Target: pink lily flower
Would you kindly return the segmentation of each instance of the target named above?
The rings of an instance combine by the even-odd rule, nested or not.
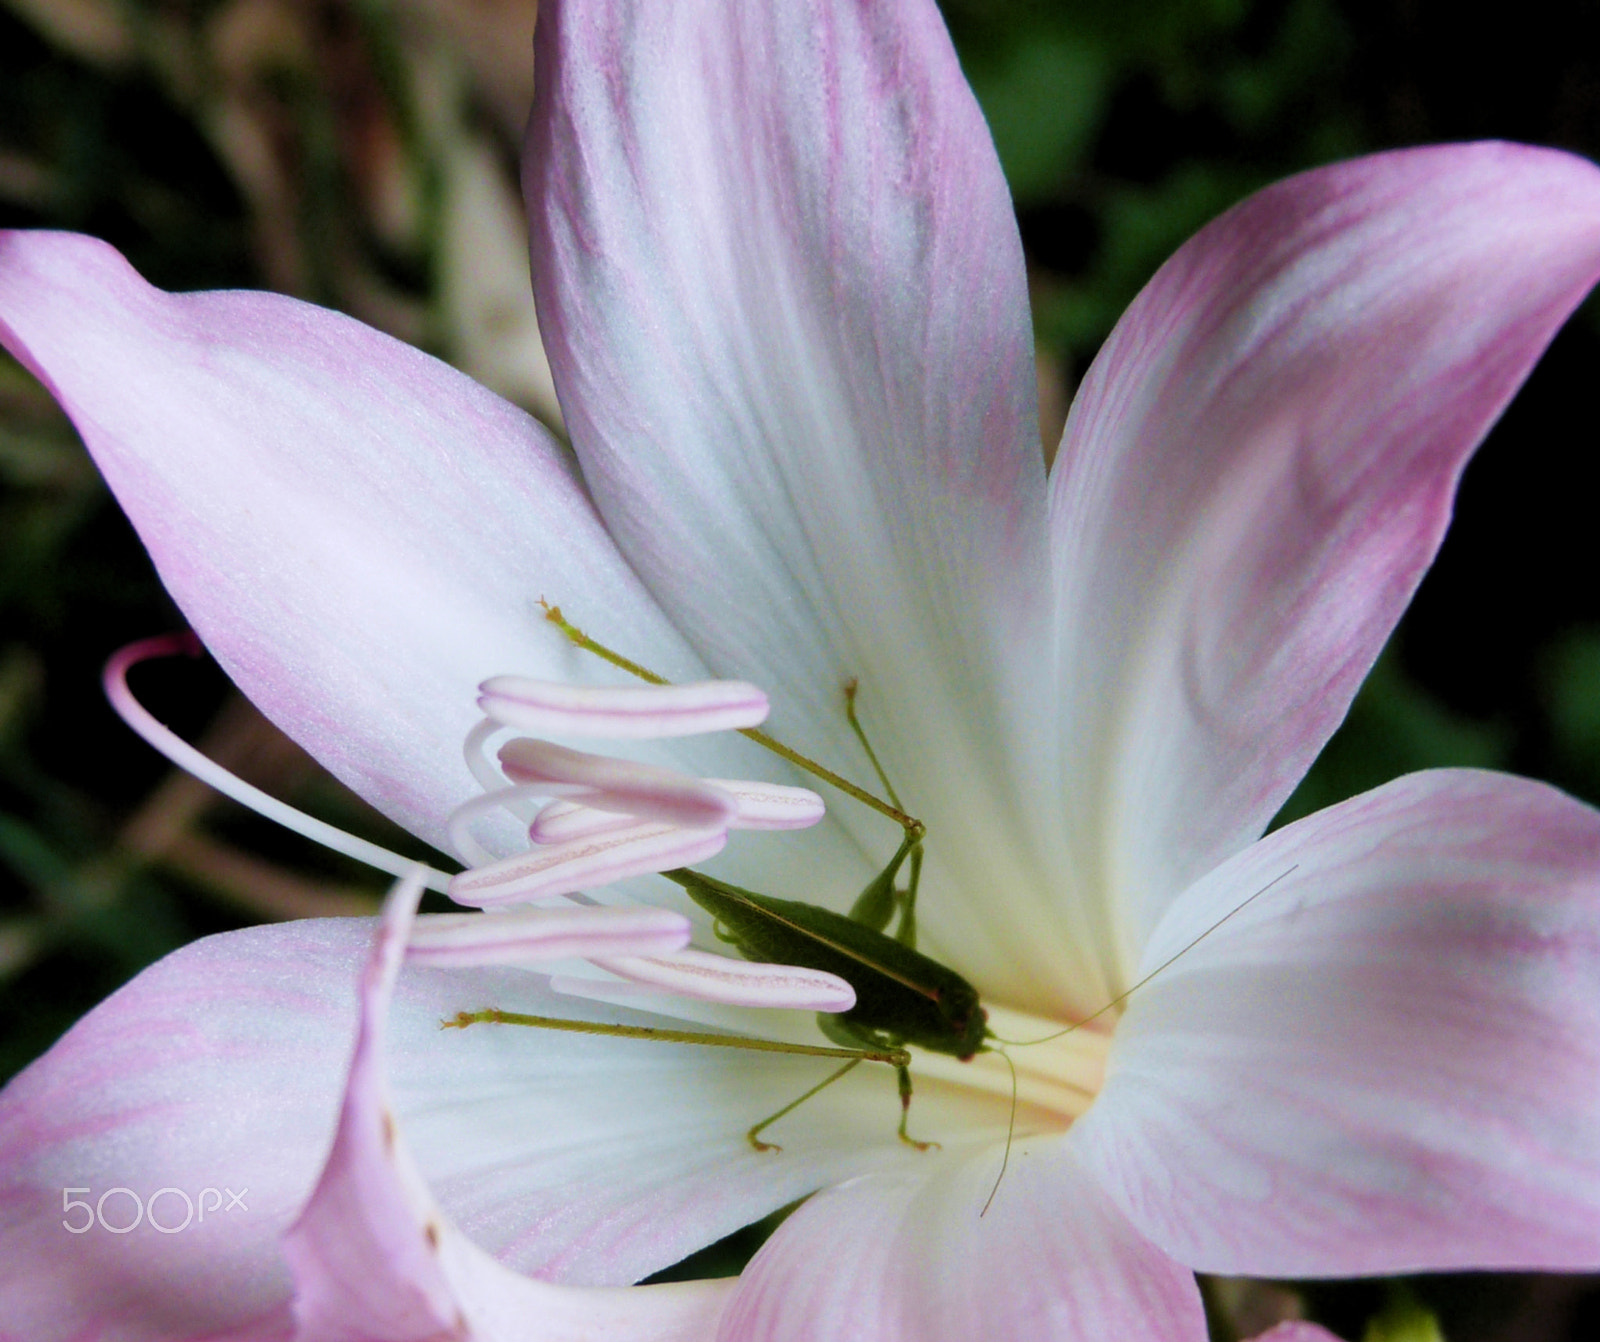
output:
[[[744,1132],[822,1077],[821,1063],[718,1049],[441,1023],[479,1008],[610,1019],[540,952],[623,930],[539,907],[413,932],[414,879],[401,883],[383,918],[264,926],[185,947],[110,998],[0,1096],[0,1337],[11,1339],[806,1339],[1203,1339],[1195,1271],[1277,1276],[1600,1266],[1600,815],[1542,784],[1469,770],[1417,774],[1260,838],[1341,717],[1440,543],[1461,465],[1600,271],[1600,172],[1571,156],[1511,145],[1445,146],[1366,158],[1291,178],[1240,204],[1180,249],[1133,304],[1080,388],[1050,477],[1040,459],[1023,257],[991,141],[931,2],[661,5],[565,0],[542,5],[526,180],[540,316],[578,466],[528,417],[439,363],[340,316],[267,293],[161,294],[99,242],[49,233],[0,239],[0,337],[65,404],[195,630],[249,696],[351,786],[436,846],[483,789],[463,759],[486,681],[527,705],[527,683],[620,684],[539,617],[546,595],[606,642],[679,682],[733,676],[766,692],[774,735],[846,774],[869,772],[839,705],[849,678],[883,764],[929,832],[920,943],[980,987],[997,1035],[1027,1041],[1085,1017],[1161,970],[1091,1028],[1016,1050],[1019,1136],[988,1214],[1012,1108],[1001,1060],[916,1057],[918,1153],[896,1139],[893,1083],[866,1066],[782,1120],[780,1154],[755,1152]],[[728,836],[740,781],[804,782],[739,737],[645,734],[630,757],[709,784],[650,793],[717,819],[714,873],[766,892],[845,908],[899,838],[882,819],[841,800],[810,830]],[[738,1227],[809,1194],[737,1281],[620,1290]],[[680,997],[649,1002],[700,1025],[814,1042],[808,1019]],[[617,800],[636,782],[585,758],[523,750],[523,776]],[[587,956],[666,957],[686,929],[646,909],[635,946]],[[529,851],[528,824],[480,816],[472,840],[498,859]],[[616,899],[682,908],[654,877],[632,875]]]

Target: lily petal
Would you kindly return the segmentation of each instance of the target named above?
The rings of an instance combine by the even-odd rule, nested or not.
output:
[[[345,1047],[354,1026],[353,986],[372,926],[366,921],[329,919],[258,928],[192,943],[149,969],[86,1016],[49,1052],[0,1091],[0,1332],[32,1342],[60,1342],[91,1337],[109,1342],[287,1336],[290,1283],[277,1244],[316,1182],[318,1165],[333,1132]],[[95,1205],[115,1187],[148,1201],[163,1188],[189,1197],[197,1218],[181,1233],[161,1233],[144,1217],[128,1234],[114,1234],[64,1206],[64,1197]],[[115,1226],[133,1219],[133,1203],[120,1192],[104,1203],[105,1220]],[[169,1193],[159,1201],[159,1218],[170,1227],[185,1219],[180,1198]],[[91,1226],[73,1234],[62,1224]]]
[[[823,1044],[809,1016],[685,1003],[668,1016],[558,996],[538,975],[510,970],[408,972],[401,978],[389,1064],[396,1113],[435,1197],[467,1235],[508,1265],[547,1280],[577,1285],[626,1284],[674,1263],[686,1254],[822,1187],[917,1158],[895,1135],[900,1111],[892,1069],[870,1062],[808,1101],[765,1133],[783,1153],[753,1151],[745,1133],[830,1075],[837,1061],[685,1044],[568,1034],[494,1023],[440,1031],[439,1022],[491,1007],[512,1013],[673,1028],[730,1030],[750,1037]],[[917,1134],[950,1144],[975,1130],[991,1141],[1005,1132],[1005,1100],[931,1082],[916,1089]]]
[[[1301,174],[1260,192],[1200,232],[1165,265],[1119,323],[1076,396],[1052,482],[1052,523],[1061,638],[1068,814],[1079,855],[1097,871],[1101,899],[1121,901],[1128,964],[1171,898],[1262,831],[1340,720],[1441,542],[1460,469],[1557,329],[1600,275],[1600,171],[1571,155],[1513,145],[1481,144],[1398,151]]]
[[[602,1337],[641,1342],[699,1342],[716,1323],[732,1283],[700,1282],[663,1287],[590,1289],[556,1286],[517,1275],[467,1240],[441,1212],[414,1166],[388,1101],[382,1059],[385,1025],[421,885],[414,880],[398,884],[385,907],[361,981],[361,1019],[333,1147],[316,1190],[283,1244],[296,1287],[297,1342],[413,1342],[428,1337],[472,1338],[484,1342],[577,1342]]]
[[[1021,998],[1077,981],[1091,995],[1104,934],[1091,913],[1048,900],[1058,801],[1053,694],[1039,690],[1051,653],[1043,471],[1024,265],[1013,213],[989,135],[932,0],[861,6],[844,0],[662,6],[615,0],[549,0],[536,29],[536,99],[524,158],[538,310],[564,412],[587,481],[617,543],[712,668],[759,682],[775,702],[772,731],[797,748],[864,781],[872,771],[844,722],[842,686],[859,677],[861,711],[885,764],[932,833],[922,930],[934,946],[960,946],[964,965]],[[851,804],[834,812],[874,853],[883,846],[881,821]],[[981,909],[955,895],[961,888],[996,892]],[[1046,936],[1027,916],[1046,909],[1053,921]]]
[[[478,683],[508,669],[570,681],[614,679],[543,619],[536,601],[543,592],[610,615],[627,628],[629,649],[669,674],[695,680],[705,672],[620,558],[561,451],[533,419],[441,363],[336,313],[267,293],[165,294],[146,285],[109,246],[64,233],[0,234],[0,338],[61,400],[155,560],[165,585],[234,680],[268,715],[351,786],[414,832],[445,848],[444,817],[478,790],[461,759],[461,742],[475,722]],[[754,754],[717,737],[677,753],[699,774],[749,771]],[[516,826],[506,820],[506,846],[521,846]]]
[[[1013,1151],[1012,1172],[983,1213],[1000,1162],[998,1149],[925,1159],[932,1168],[869,1177],[818,1195],[787,1219],[745,1271],[718,1333],[719,1342],[963,1342],[978,1338],[1000,1342],[1105,1342],[1203,1342],[1207,1332],[1194,1276],[1140,1237],[1060,1141],[1045,1140]]]
[[[354,989],[373,936],[371,919],[317,919],[212,937],[173,953],[91,1012],[50,1052],[0,1091],[0,1298],[7,1302],[4,1326],[25,1342],[217,1342],[279,1342],[291,1335],[291,1282],[278,1243],[311,1194],[335,1127],[356,1018]],[[780,1161],[753,1152],[744,1132],[828,1074],[828,1061],[487,1026],[441,1031],[440,1023],[489,1006],[528,1014],[682,1027],[708,1022],[586,1006],[553,993],[524,968],[449,970],[415,967],[403,973],[390,1017],[389,1082],[395,1110],[434,1198],[471,1240],[516,1269],[576,1285],[626,1285],[816,1189],[901,1159],[894,1080],[885,1068],[865,1066],[785,1119],[776,1134],[786,1149]],[[129,1234],[68,1232],[83,1212],[63,1205],[63,1188],[94,1206],[105,1191],[124,1186],[143,1198],[170,1186],[206,1203],[206,1218],[181,1234],[162,1234],[145,1221]],[[932,1088],[918,1095],[919,1121],[939,1140],[970,1127],[972,1116]],[[710,1025],[756,1036],[784,1037],[782,1015],[721,1009]],[[107,1222],[119,1225],[132,1207],[120,1193],[105,1204]],[[170,1193],[159,1204],[163,1222],[183,1218]],[[823,1042],[803,1018],[804,1042]]]
[[[1600,1263],[1600,814],[1543,784],[1467,770],[1415,774],[1274,833],[1193,887],[1169,910],[1147,952],[1146,970],[1179,956],[1134,995],[1117,1029],[1106,1088],[1069,1136],[1136,1226],[1170,1254],[1200,1270],[1258,1276],[1371,1274],[1478,1267],[1594,1270]]]

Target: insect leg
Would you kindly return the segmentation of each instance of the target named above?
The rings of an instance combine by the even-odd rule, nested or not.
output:
[[[857,717],[855,706],[858,682],[853,678],[845,684],[846,715],[849,724],[865,751],[873,768],[889,799],[895,807],[904,809]]]
[[[852,920],[879,932],[885,931],[903,894],[895,889],[895,879],[909,855],[920,865],[920,841],[908,834],[888,864],[864,889],[851,908],[848,915]]]
[[[781,1146],[760,1140],[758,1134],[855,1068],[864,1059],[855,1056],[825,1079],[748,1130],[747,1137],[754,1149],[758,1151],[782,1151]]]
[[[900,919],[894,938],[910,949],[915,949],[916,939],[915,904],[922,862],[922,829],[907,827],[906,839],[884,873],[866,888],[851,913],[852,917],[881,931],[886,929],[894,907],[900,909]],[[857,683],[853,678],[845,686],[846,714],[849,724],[868,757],[877,776],[892,803],[903,810],[902,804],[859,720],[856,710]],[[908,887],[903,890],[894,889],[893,882],[900,865],[910,855],[910,875]]]
[[[828,783],[900,825],[909,832],[923,833],[921,821],[902,811],[897,805],[880,799],[831,770],[756,728],[738,728],[739,733],[809,774]],[[551,604],[540,597],[546,620],[557,626],[572,644],[597,656],[624,671],[650,684],[665,685],[673,682],[597,642],[565,618],[559,606]]]
[[[900,920],[895,933],[895,939],[912,951],[916,949],[916,928],[915,905],[920,879],[923,855],[923,848],[919,840],[910,852],[910,871],[907,889],[896,892],[900,908]]]
[[[907,1123],[912,1095],[912,1082],[909,1067],[899,1066],[896,1070],[902,1112],[898,1129],[898,1135],[901,1141],[921,1151],[940,1148],[938,1142],[916,1140],[907,1133]]]

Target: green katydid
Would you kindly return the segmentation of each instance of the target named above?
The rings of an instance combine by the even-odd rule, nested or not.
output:
[[[1039,1044],[1082,1028],[1112,1010],[1296,868],[1289,868],[1096,1012],[1038,1040],[1005,1041],[990,1032],[977,989],[959,973],[916,950],[915,902],[922,864],[925,825],[904,810],[856,715],[854,681],[845,686],[846,716],[888,797],[887,802],[755,728],[741,729],[742,734],[903,826],[904,839],[886,867],[865,887],[848,914],[753,892],[685,868],[661,872],[714,918],[715,933],[751,961],[793,965],[832,973],[855,989],[857,1003],[845,1013],[818,1013],[818,1027],[838,1047],[830,1048],[711,1033],[520,1015],[492,1009],[462,1013],[445,1024],[506,1023],[585,1033],[843,1059],[842,1067],[747,1131],[748,1141],[759,1151],[782,1149],[761,1140],[761,1132],[866,1060],[894,1067],[901,1100],[900,1139],[922,1150],[932,1145],[909,1137],[906,1128],[912,1091],[908,1045],[967,1061],[982,1051],[1004,1053],[1006,1043]],[[667,684],[666,679],[594,641],[566,620],[558,607],[544,603],[547,618],[573,643],[650,684]],[[901,869],[909,871],[905,888],[896,885]],[[892,936],[887,930],[898,909],[900,919]],[[1012,1124],[1017,1110],[1013,1069]]]
[[[505,1023],[723,1047],[738,1047],[844,1059],[844,1065],[812,1089],[750,1129],[747,1138],[758,1151],[780,1149],[760,1139],[760,1132],[866,1060],[895,1067],[902,1107],[899,1137],[922,1150],[931,1145],[909,1137],[906,1125],[912,1091],[907,1044],[966,1060],[986,1049],[987,1019],[976,990],[962,975],[915,950],[915,901],[922,863],[925,826],[903,810],[856,715],[854,682],[845,687],[846,714],[889,798],[887,802],[755,728],[742,734],[902,825],[904,839],[884,870],[866,886],[848,915],[798,901],[758,894],[685,868],[662,872],[714,918],[717,935],[751,961],[794,965],[832,973],[855,988],[857,1003],[846,1013],[818,1013],[818,1028],[839,1047],[830,1049],[714,1034],[522,1016],[495,1010],[462,1013],[446,1024]],[[649,683],[666,684],[667,680],[588,637],[564,618],[559,607],[545,604],[546,616],[575,644]],[[908,870],[907,886],[896,888],[900,870]],[[898,909],[900,920],[892,937],[887,930]]]

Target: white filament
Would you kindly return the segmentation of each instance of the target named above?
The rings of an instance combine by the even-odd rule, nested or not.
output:
[[[220,766],[171,731],[140,704],[127,684],[127,670],[142,661],[181,654],[196,655],[200,646],[192,635],[165,635],[138,641],[121,649],[108,660],[101,680],[109,703],[127,725],[167,759],[217,791],[285,827],[328,848],[397,877],[410,878],[420,870],[425,887],[445,894],[451,875],[405,857],[313,817],[273,797]]]

